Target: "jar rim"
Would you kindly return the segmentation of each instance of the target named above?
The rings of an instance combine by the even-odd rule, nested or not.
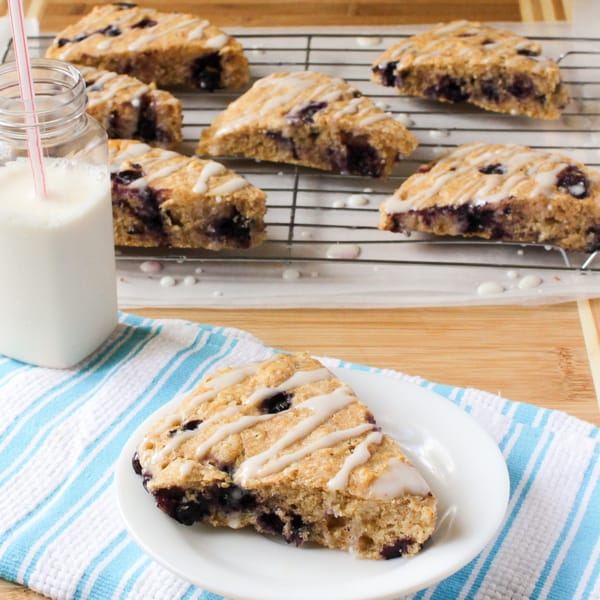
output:
[[[46,83],[52,83],[55,87],[52,93],[52,105],[45,107],[36,102],[35,112],[38,121],[46,121],[65,108],[69,108],[68,113],[80,113],[84,111],[87,104],[87,94],[85,94],[85,84],[81,72],[73,65],[61,60],[45,58],[32,58],[31,63],[34,86]],[[10,121],[15,118],[19,121],[23,118],[32,115],[34,111],[27,110],[21,102],[15,105],[14,101],[20,99],[20,94],[18,90],[18,75],[15,61],[10,61],[0,65],[0,120],[6,119]],[[7,101],[2,97],[2,92],[16,87],[18,94]],[[79,102],[75,102],[78,97],[84,98]],[[36,92],[36,100],[40,97]],[[3,79],[7,80],[3,85]]]

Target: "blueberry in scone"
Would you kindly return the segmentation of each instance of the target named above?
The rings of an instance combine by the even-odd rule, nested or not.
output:
[[[364,559],[386,559],[417,554],[432,534],[436,521],[437,502],[424,478],[391,438],[381,431],[372,414],[351,389],[315,359],[302,352],[294,355],[280,354],[266,361],[224,369],[206,378],[169,413],[149,428],[133,456],[132,466],[160,509],[185,526],[198,522],[237,529],[249,526],[264,534],[279,536],[298,547],[310,541],[329,548],[344,549]]]
[[[441,235],[459,236],[557,245],[568,250],[593,251],[600,248],[600,173],[561,154],[515,145],[506,145],[477,143],[460,146],[434,161],[422,166],[399,187],[393,195],[384,200],[380,208],[380,229],[398,232],[422,231]]]
[[[182,108],[181,101],[167,91],[157,89],[155,83],[146,84],[135,78],[91,67],[78,66],[85,81],[88,100],[87,112],[105,128],[110,138],[135,139],[152,145],[169,149],[175,148],[182,139]]]
[[[191,157],[131,140],[109,140],[109,156],[111,167],[113,218],[115,245],[122,246],[168,247],[179,248],[202,248],[212,250],[252,247],[262,243],[265,233],[266,196],[264,192],[218,162]]]
[[[282,72],[273,74],[259,80],[244,94],[228,106],[202,134],[197,150],[199,155],[222,156],[242,156],[262,160],[295,164],[329,171],[376,177],[389,176],[396,161],[412,152],[417,144],[416,138],[389,114],[385,112],[344,80],[316,72],[305,71],[292,73]]]
[[[241,44],[233,37],[201,18],[190,14],[161,12],[129,3],[118,2],[94,7],[90,13],[58,34],[47,51],[46,56],[133,76],[147,83],[155,82],[159,87],[182,86],[211,91],[217,89],[241,89],[249,80],[248,62]]]
[[[561,79],[560,70],[556,62],[544,56],[540,45],[526,38],[476,22],[454,21],[439,25],[428,31],[408,38],[389,48],[372,64],[372,80],[384,86],[395,87],[401,93],[450,103],[467,102],[487,110],[547,119],[557,119],[569,101],[569,95]]]

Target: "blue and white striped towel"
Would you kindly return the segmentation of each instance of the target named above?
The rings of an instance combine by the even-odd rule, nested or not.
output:
[[[128,535],[119,516],[112,486],[114,464],[124,444],[137,426],[167,400],[221,366],[266,358],[274,351],[243,331],[170,320],[153,320],[122,314],[118,328],[104,348],[76,369],[60,371],[32,367],[7,359],[0,359],[0,576],[26,585],[52,598],[158,600],[216,600],[220,597],[191,586],[150,560]],[[600,429],[562,413],[513,402],[480,391],[435,385],[420,379],[386,371],[390,375],[428,387],[466,409],[497,441],[508,463],[512,488],[508,518],[494,541],[475,559],[455,575],[433,587],[411,596],[414,600],[437,599],[600,599]],[[356,367],[331,359],[324,360],[330,366]]]

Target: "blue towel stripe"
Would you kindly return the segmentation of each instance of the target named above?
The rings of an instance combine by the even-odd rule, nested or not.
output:
[[[102,473],[112,470],[112,466],[125,442],[133,432],[137,425],[137,421],[133,417],[138,415],[140,409],[144,409],[143,418],[150,416],[161,403],[148,406],[148,401],[153,398],[161,397],[160,393],[165,387],[169,387],[170,382],[168,378],[161,383],[161,387],[156,388],[156,383],[161,382],[163,374],[172,374],[183,359],[194,351],[196,347],[192,346],[181,350],[166,363],[143,394],[127,408],[127,412],[123,414],[84,450],[79,458],[79,469],[71,473],[69,479],[65,481],[65,485],[56,496],[51,510],[40,514],[40,518],[34,521],[30,526],[36,528],[27,532],[36,539],[43,538],[54,518],[54,514],[62,514],[68,510],[71,498],[80,496],[85,493],[90,476],[102,469]],[[47,539],[45,544],[34,560],[30,563],[30,569],[34,567],[37,560],[50,541],[63,532],[63,527],[51,537]],[[198,332],[197,340],[206,337],[202,332]],[[107,439],[111,444],[102,444]]]
[[[116,598],[118,595],[118,589],[120,581],[127,575],[129,570],[140,558],[140,551],[138,546],[132,541],[126,537],[127,544],[118,551],[112,554],[110,560],[107,559],[100,570],[96,574],[97,578],[86,597],[91,597]]]
[[[572,540],[567,549],[565,545],[569,540],[570,535],[575,533],[575,528],[576,520],[580,515],[580,511],[585,512],[589,505],[589,487],[592,481],[597,478],[600,473],[599,449],[597,447],[592,456],[584,475],[583,480],[579,488],[573,505],[562,530],[550,554],[542,572],[539,577],[535,588],[531,598],[534,599],[540,598],[542,591],[547,584],[549,576],[556,566],[556,562],[561,551],[568,551],[573,548]],[[576,548],[582,548],[579,543]]]
[[[479,588],[490,566],[499,552],[523,504],[528,491],[531,487],[549,449],[553,438],[552,432],[546,435],[542,432],[541,436],[523,436],[519,438],[525,443],[516,445],[513,451],[519,453],[523,459],[528,460],[527,464],[514,483],[511,478],[511,488],[514,495],[511,500],[512,509],[493,545],[489,553],[481,565],[481,557],[477,561],[479,569],[475,579],[467,589],[467,594],[475,588]],[[527,473],[529,465],[532,469]],[[517,494],[518,487],[522,490]]]
[[[70,486],[66,489],[62,490],[57,504],[53,507],[53,511],[43,515],[44,519],[36,521],[36,532],[29,531],[26,535],[43,536],[54,519],[54,514],[61,514],[68,509],[70,498],[84,492],[88,479],[98,468],[97,461],[101,462],[105,469],[111,469],[123,445],[137,425],[137,421],[132,422],[112,441],[110,446],[103,447],[98,444],[109,434],[114,437],[115,432],[134,417],[139,416],[137,410],[139,403],[144,405],[142,420],[150,416],[163,402],[165,388],[176,389],[181,382],[177,378],[175,386],[171,379],[166,379],[158,389],[154,387],[155,382],[163,376],[160,371],[154,381],[139,398],[137,402],[130,404],[127,413],[120,415],[90,447],[86,448],[79,460],[80,465],[96,448],[100,452],[99,456],[80,473],[75,473],[77,479],[69,482]],[[185,361],[197,365],[199,357],[199,345],[203,346],[207,355],[205,361],[200,362],[201,368],[197,369],[204,373],[219,355],[216,351],[215,341],[222,344],[221,350],[227,350],[234,342],[230,340],[219,340],[200,332],[192,345],[174,356],[170,362],[163,366],[162,372],[172,371],[171,375],[178,375],[180,371],[187,372]],[[62,528],[47,540],[30,565],[28,570],[29,574],[50,542],[64,532]],[[149,399],[155,400],[152,404],[147,403]],[[182,354],[181,360],[176,360]],[[75,479],[72,473],[71,480]],[[74,521],[70,520],[69,525]]]
[[[8,536],[12,534],[16,528],[18,528],[22,522],[27,520],[27,519],[31,518],[31,514],[24,516],[20,521],[14,524],[0,535],[0,548],[4,544]],[[47,501],[53,497],[56,490],[53,490],[49,495],[41,499],[40,500],[40,504]],[[135,345],[131,350],[135,351]],[[0,459],[2,459],[1,455]]]
[[[14,527],[4,532],[4,534],[0,536],[0,545],[2,545],[6,539],[8,535],[8,534],[12,533],[12,530]],[[52,497],[54,492],[49,495],[41,500],[41,502],[46,502]],[[38,450],[43,449],[43,445],[38,445]],[[132,351],[135,351],[137,347],[135,345],[132,349]],[[25,519],[29,518],[27,516],[23,518]],[[15,525],[18,526],[18,523]],[[146,338],[149,339],[151,338]]]
[[[572,543],[572,550],[565,558],[557,574],[552,591],[555,593],[563,587],[576,589],[580,583],[581,575],[585,571],[588,564],[600,539],[600,477],[595,482],[588,501],[584,516]],[[593,459],[589,463],[597,472],[600,462],[600,450],[597,446]],[[588,581],[597,583],[600,574],[599,569],[598,558],[596,555],[596,562],[592,569],[593,577]],[[593,598],[589,595],[590,589],[586,587],[586,592],[581,596],[585,598]]]
[[[477,564],[477,558],[468,564],[456,574],[445,580],[443,583],[422,592],[422,598],[434,598],[438,600],[446,600],[447,597],[458,598],[469,576]],[[499,447],[505,456],[510,456],[514,449],[519,443],[523,429],[521,424],[513,421],[502,439],[499,443]],[[510,472],[511,482],[511,489],[514,489],[513,474]]]
[[[182,596],[180,600],[191,600],[193,596],[197,593],[198,589],[198,588],[192,585],[191,585]]]
[[[110,558],[111,554],[119,552],[121,548],[130,543],[127,533],[123,530],[114,537],[102,548],[100,552],[93,557],[89,565],[85,570],[77,585],[74,596],[74,600],[83,600],[88,597],[87,588],[96,581],[99,571],[106,560]],[[97,596],[101,598],[105,596]]]
[[[89,385],[92,380],[96,386],[101,382],[100,378],[106,378],[106,374],[101,367],[114,358],[114,370],[119,368],[119,361],[125,360],[133,350],[127,343],[133,337],[137,343],[147,337],[141,329],[127,328],[117,339],[108,352],[101,354],[105,358],[92,361],[96,364],[87,366],[64,381],[46,392],[19,415],[17,422],[13,422],[5,434],[0,436],[0,458],[8,460],[10,465],[21,453],[32,432],[38,432],[44,425],[60,416],[59,409],[67,409],[72,402],[81,403],[81,396],[90,393]],[[111,351],[116,352],[115,357]]]
[[[137,547],[136,560],[130,568],[130,573],[125,573],[120,583],[121,587],[121,591],[118,595],[118,600],[127,600],[127,599],[134,588],[135,583],[142,578],[149,568],[153,563],[151,559],[147,556]]]

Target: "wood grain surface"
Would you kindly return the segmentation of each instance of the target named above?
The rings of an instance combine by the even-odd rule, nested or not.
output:
[[[256,310],[150,309],[131,311],[144,316],[185,318],[198,322],[238,327],[253,333],[266,343],[287,350],[305,349],[318,355],[326,355],[380,367],[388,367],[443,383],[480,388],[512,399],[561,410],[600,425],[599,395],[600,389],[600,300],[536,307],[473,307],[382,310]],[[475,2],[453,0],[373,1],[346,2],[341,0],[304,2],[294,0],[221,2],[203,0],[202,15],[217,24],[234,26],[359,25],[422,23],[461,18],[495,21],[565,20],[569,17],[571,8],[568,0],[482,0]],[[40,17],[42,31],[57,31],[87,12],[96,0],[25,0],[27,15]],[[32,600],[41,596],[23,588],[0,580],[0,600]],[[169,10],[199,12],[196,0],[177,0],[169,4]],[[145,5],[164,8],[164,3],[150,0]],[[0,0],[0,15],[7,4]]]
[[[169,4],[168,9],[199,14],[201,9],[202,16],[221,26],[266,26],[270,27],[302,25],[320,26],[343,25],[386,25],[420,23],[430,23],[458,18],[488,21],[563,21],[569,18],[571,0],[427,0],[402,1],[398,0],[362,0],[358,1],[336,0],[299,2],[295,0],[265,0],[261,1],[241,0],[229,2],[220,2],[216,0],[203,0],[201,4],[195,0],[177,0]],[[27,16],[39,17],[42,32],[56,32],[88,12],[93,5],[103,3],[99,0],[23,0]],[[165,4],[159,0],[146,0],[143,5],[165,10]],[[0,0],[0,15],[6,10],[6,0]]]

